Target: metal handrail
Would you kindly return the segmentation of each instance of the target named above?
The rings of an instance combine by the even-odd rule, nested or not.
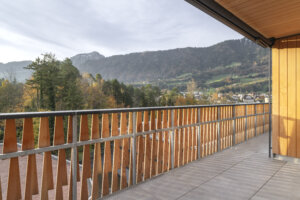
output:
[[[7,113],[0,113],[0,120],[3,119],[15,119],[22,118],[41,117],[58,116],[69,115],[73,115],[94,114],[114,113],[125,112],[135,112],[144,111],[159,110],[180,109],[193,108],[214,107],[230,106],[251,105],[257,105],[268,104],[266,103],[241,103],[239,104],[216,104],[198,105],[176,106],[170,106],[148,107],[144,107],[128,108],[124,108],[102,109],[80,110],[73,110],[55,111],[33,112],[29,112]]]

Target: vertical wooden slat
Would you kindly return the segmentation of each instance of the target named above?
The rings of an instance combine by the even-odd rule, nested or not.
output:
[[[220,150],[222,150],[224,145],[224,137],[225,139],[223,131],[224,122],[220,121],[220,126],[219,124],[220,132],[220,139],[219,137],[220,141]],[[220,107],[220,119],[223,119],[223,108],[225,107]]]
[[[136,183],[138,183],[142,181],[143,179],[143,169],[144,151],[144,139],[142,135],[137,137],[137,156],[136,173]],[[141,112],[137,112],[136,119],[136,131],[138,132],[142,132],[142,114]]]
[[[41,199],[48,199],[48,190],[50,190],[54,188],[53,177],[52,165],[51,152],[46,152],[44,153],[43,162],[42,178],[41,195]],[[49,126],[49,122],[47,117],[41,117],[40,120],[39,144],[39,148],[46,147],[50,146],[50,139]]]
[[[193,139],[192,137],[193,145],[192,147],[193,151],[192,160],[196,160],[197,158],[198,147],[197,142],[198,141],[197,134],[197,126],[194,126],[193,129]],[[196,124],[198,120],[198,115],[197,108],[194,108],[193,111],[193,116],[192,120],[193,122],[191,123]]]
[[[192,150],[192,127],[188,127],[187,130],[187,163],[191,162]],[[191,121],[192,109],[188,109],[187,114],[187,124],[190,125],[191,123]]]
[[[210,123],[210,145],[211,143],[210,150],[210,154],[213,154],[214,152],[214,123]],[[214,119],[214,107],[210,107],[210,121],[213,121]]]
[[[120,168],[121,161],[120,140],[114,140],[113,160],[113,162],[112,178],[111,191],[114,192],[118,190],[119,190],[119,178],[118,171]],[[117,113],[113,113],[112,115],[111,124],[111,135],[113,136],[117,136],[119,135],[118,126],[118,117]]]
[[[150,134],[148,134],[145,136],[145,140],[144,159],[143,171],[144,176],[144,180],[146,180],[150,178],[150,173],[151,151],[151,146]],[[149,115],[148,111],[145,111],[144,114],[144,131],[149,131]]]
[[[211,132],[212,130],[211,125],[212,127],[212,123],[210,123],[209,122],[207,131],[208,133],[208,155],[211,155],[212,149],[212,132]],[[208,122],[212,121],[211,116],[212,118],[212,108],[210,107],[209,106],[207,114],[208,116],[207,122],[208,120]]]
[[[87,182],[88,178],[91,178],[91,170],[90,151],[90,145],[84,145],[83,150],[82,168],[81,183],[81,190],[80,196],[81,200],[87,200],[88,198],[88,189]],[[86,115],[81,115],[80,134],[80,141],[84,141],[89,140],[90,136],[89,135],[88,120],[88,116]]]
[[[133,172],[132,168],[133,164],[132,161],[133,163],[132,157],[133,145],[132,147],[133,138],[130,139],[130,145],[129,143],[130,148],[129,161],[129,175],[128,186],[132,185],[133,183]],[[132,134],[133,132],[133,114],[131,111],[129,114],[128,134]]]
[[[297,93],[296,86],[296,47],[295,49],[296,45],[295,46],[296,41],[296,37],[291,37],[286,40],[288,40],[288,44],[287,46],[288,50],[287,55],[288,53],[287,74],[287,86],[288,88],[287,93],[288,99],[287,106],[288,104],[287,117],[287,152],[288,156],[295,157],[296,157],[297,153],[296,151],[297,147],[296,140],[297,142],[296,129],[296,108],[295,110],[296,102],[296,91]]]
[[[195,135],[195,126],[192,126],[191,129],[191,138],[190,136],[191,140],[191,155],[190,160],[193,161],[194,159],[195,147],[194,142],[195,138],[194,133]],[[194,113],[195,115],[195,110],[193,107],[191,110],[191,120],[190,124],[194,124],[195,117]]]
[[[296,99],[296,110],[297,108],[296,115],[297,125],[296,129],[297,135],[297,143],[296,141],[297,147],[297,157],[300,158],[300,65],[300,37],[298,34],[297,38],[296,57],[296,66],[297,64],[296,73],[297,74],[296,81],[297,94]],[[272,129],[272,134],[274,131],[274,129]],[[273,146],[275,144],[277,144],[273,142]],[[272,124],[273,126],[273,121]]]
[[[102,177],[102,167],[101,148],[101,143],[96,143],[94,146],[94,154],[93,167],[92,182],[93,180],[91,196],[93,200],[97,199],[101,197],[101,191],[100,189]],[[100,138],[99,125],[99,118],[98,114],[93,114],[92,116],[91,139],[96,139]]]
[[[108,195],[109,193],[109,172],[111,172],[111,148],[110,141],[106,141],[104,144],[104,157],[102,183],[102,196]],[[102,138],[106,138],[110,136],[109,133],[109,121],[108,114],[103,114],[102,117]]]
[[[163,172],[167,171],[168,167],[168,147],[169,147],[168,143],[169,139],[168,135],[169,131],[164,131],[163,133],[162,131],[163,137],[163,151],[161,152],[163,155],[162,172]],[[163,110],[163,121],[162,128],[167,128],[168,126],[168,112],[167,110]]]
[[[162,167],[163,151],[163,147],[162,134],[164,134],[160,131],[159,133],[158,131],[158,140],[157,157],[157,172],[155,173],[160,174],[162,171]],[[161,129],[162,127],[161,110],[158,110],[157,113],[157,123],[156,127],[157,129]]]
[[[217,151],[217,142],[218,138],[217,133],[217,123],[214,123],[214,153],[218,152]],[[218,108],[216,107],[214,107],[214,121],[216,121],[218,117],[218,113],[216,112],[218,112]]]
[[[59,149],[58,152],[57,172],[57,174],[55,195],[55,199],[63,199],[63,192],[62,187],[63,185],[67,185],[67,176],[66,159],[65,150],[63,149]],[[57,116],[56,115],[55,120],[54,138],[53,143],[55,145],[60,145],[65,143],[64,136],[63,117],[61,116]]]
[[[156,163],[157,155],[157,146],[156,133],[153,133],[152,135],[151,150],[151,154],[150,171],[150,177],[154,176],[156,175],[157,167]],[[150,130],[155,130],[156,128],[155,116],[155,112],[156,111],[152,110],[150,116]]]
[[[280,133],[280,154],[283,155],[287,155],[287,120],[288,122],[287,115],[287,106],[288,108],[287,102],[288,104],[287,87],[287,67],[288,69],[287,62],[287,41],[282,39],[280,42],[279,63],[280,67],[279,68],[280,78],[279,82],[280,82],[279,88],[280,87],[279,91],[280,101],[280,110],[279,108],[280,116],[280,129],[279,127]]]
[[[226,149],[228,146],[228,136],[229,138],[228,131],[228,120],[224,121],[222,123],[222,129],[223,135],[222,133],[223,139],[223,145],[222,149]],[[222,119],[226,119],[230,118],[228,116],[229,108],[228,106],[224,106],[223,108],[222,106]]]
[[[9,170],[8,180],[7,189],[7,199],[13,199],[11,200],[17,199],[21,199],[21,187],[20,180],[19,161],[17,156],[16,158],[12,158],[10,159]],[[4,140],[3,153],[7,153],[16,152],[18,151],[17,146],[16,127],[14,119],[7,119],[5,122]]]
[[[172,131],[168,131],[167,135],[168,135],[169,142],[168,143],[168,166],[167,170],[169,171],[172,167],[171,158],[172,155],[171,154],[172,149],[171,151],[172,145],[171,147],[171,142],[172,136],[171,138]],[[172,110],[168,110],[168,128],[171,128],[172,126]],[[174,144],[174,136],[173,138],[173,146]],[[174,156],[174,151],[173,154]]]
[[[28,156],[26,173],[25,190],[24,200],[30,199],[32,199],[32,195],[37,194],[38,194],[38,180],[37,175],[36,158],[35,154]],[[23,130],[22,147],[22,151],[27,150],[34,149],[34,140],[33,125],[32,118],[25,118],[24,121]]]
[[[179,129],[177,128],[174,131],[174,166],[175,168],[178,167],[178,163],[179,147],[179,143],[178,145],[179,137]],[[174,113],[173,117],[174,123],[174,127],[177,127],[178,126],[178,109],[174,109]]]
[[[204,124],[202,125],[201,126],[201,135],[202,151],[202,156],[203,158],[206,154],[206,133],[205,135],[206,125]],[[201,122],[205,122],[205,118],[206,108],[202,108],[201,111]]]
[[[183,159],[183,137],[184,131],[183,133],[183,128],[181,128],[178,130],[179,138],[179,146],[178,144],[179,148],[178,161],[178,167],[182,165]],[[178,111],[178,126],[182,126],[182,123],[183,111],[184,110],[180,109]]]
[[[280,134],[279,131],[279,83],[280,85],[279,78],[279,43],[277,39],[274,44],[272,50],[272,139],[272,152],[276,154],[279,154],[279,138]],[[300,152],[299,150],[299,154],[300,156]]]
[[[121,162],[121,181],[120,188],[122,189],[128,187],[127,180],[126,170],[128,166],[128,170],[129,168],[129,138],[124,138],[123,140],[123,144]],[[127,114],[125,113],[121,113],[121,126],[120,131],[122,136],[123,135],[127,134]]]
[[[188,132],[187,128],[183,128],[183,156],[182,165],[185,165],[187,163],[188,149],[188,135],[187,130]],[[183,109],[183,121],[182,125],[184,126],[187,125],[187,109]]]
[[[217,152],[217,123],[213,123],[213,142],[214,140],[213,145],[214,143],[213,148],[213,153]],[[214,112],[213,113],[213,121],[216,121],[217,119],[217,109],[218,111],[217,107],[213,107]]]

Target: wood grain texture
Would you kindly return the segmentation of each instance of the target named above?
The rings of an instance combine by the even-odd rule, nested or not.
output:
[[[188,130],[187,128],[183,128],[183,150],[182,165],[185,165],[187,163],[188,151]],[[187,125],[187,115],[188,109],[183,109],[183,119],[182,124],[183,126]]]
[[[172,154],[171,156],[171,151],[172,145],[171,147],[171,142],[172,136],[171,138],[172,131],[168,131],[168,133],[167,133],[169,141],[168,142],[168,151],[167,149],[168,153],[167,151],[168,155],[168,162],[167,171],[169,171],[172,167],[171,158]],[[172,126],[172,110],[168,110],[168,128],[171,128]],[[174,140],[174,136],[173,139]],[[173,142],[174,145],[174,141]]]
[[[297,137],[296,135],[297,140],[296,145],[297,143],[297,157],[300,158],[300,133],[299,135],[300,129],[300,90],[300,65],[300,35],[297,36],[297,41],[296,46],[297,44],[296,51],[296,67],[297,65],[296,72],[296,82],[297,80],[296,87],[296,91],[297,89],[296,96],[296,118],[297,120],[296,125],[296,129]],[[273,126],[273,123],[272,124]],[[273,129],[272,130],[273,132]]]
[[[178,146],[179,150],[178,159],[178,167],[181,166],[182,166],[183,160],[183,139],[184,139],[183,137],[184,133],[183,128],[179,128],[178,132],[179,138],[179,142],[178,140],[179,145]],[[182,126],[183,109],[179,109],[178,112],[178,126]]]
[[[132,153],[133,149],[132,151],[133,138],[131,138],[130,141],[130,147],[129,164],[129,175],[128,186],[132,185],[133,183],[133,172],[132,168],[133,164],[132,159]],[[131,111],[129,114],[128,134],[132,134],[133,132],[133,114]]]
[[[157,164],[156,166],[157,152],[157,141],[156,137],[157,137],[156,133],[154,133],[152,134],[151,145],[151,153],[150,170],[150,177],[155,176],[156,174]],[[156,123],[155,112],[153,109],[150,114],[150,130],[155,130],[156,128]]]
[[[299,64],[300,56],[299,43],[300,35],[276,40],[273,46],[272,51],[272,102],[272,147],[273,153],[283,155],[294,157],[300,157],[300,137],[298,133],[300,128],[299,116],[300,110],[299,102],[300,92],[298,92],[300,85],[300,75]],[[265,114],[265,126],[263,126],[262,122],[259,122],[259,126],[257,129],[258,134],[262,134],[263,131],[268,131],[268,114]],[[268,112],[269,107],[265,104],[265,112]],[[262,115],[256,118],[262,120]],[[262,108],[258,105],[261,113]]]
[[[205,155],[205,134],[204,136],[205,129],[205,125],[202,125],[200,126],[201,130],[201,135],[200,133],[201,139],[201,157],[204,157]],[[204,120],[205,116],[205,109],[207,108],[201,108],[200,111],[200,121],[202,122],[206,121]]]
[[[174,131],[174,168],[177,168],[178,166],[178,161],[179,157],[178,159],[179,151],[179,132],[178,128],[176,128]],[[173,114],[174,122],[174,127],[176,127],[178,126],[178,109],[174,109],[174,116]]]
[[[192,127],[188,127],[187,130],[187,163],[191,162],[192,150]],[[187,110],[187,125],[190,125],[191,124],[192,110],[191,108]]]
[[[298,0],[280,1],[270,1],[250,0],[252,1],[244,0],[217,0],[216,2],[231,12],[231,13],[239,18],[253,28],[259,32],[267,38],[278,38],[285,37],[291,35],[299,34],[300,31],[299,26],[300,26],[299,17],[300,2]]]
[[[287,56],[287,42],[281,39],[280,43],[279,62],[280,66],[279,70],[280,76],[280,81],[279,79],[280,85],[279,84],[280,89],[279,93],[280,101],[280,110],[279,108],[280,116],[280,123],[279,121],[280,126],[279,131],[280,129],[280,154],[286,156],[287,154],[287,126],[288,118],[287,120],[288,98],[287,94],[288,90],[287,85],[288,80],[287,65],[288,60]]]
[[[48,199],[48,190],[54,189],[53,174],[52,165],[51,152],[45,152],[43,158],[42,180],[41,191],[41,199]],[[39,145],[39,148],[46,147],[50,146],[50,137],[49,126],[49,122],[47,117],[41,117],[40,119],[39,142],[38,140]]]
[[[162,135],[163,133],[161,132],[156,133],[158,134],[158,140],[157,157],[157,169],[156,174],[160,174],[162,171],[163,154],[163,144]],[[162,127],[162,118],[161,114],[162,116],[161,110],[158,110],[157,113],[157,122],[156,129],[161,129]]]
[[[169,153],[168,155],[169,141],[169,131],[164,131],[163,133],[162,131],[163,137],[163,159],[162,168],[162,172],[166,172],[168,169],[168,159]],[[163,110],[163,119],[162,126],[163,130],[164,128],[168,128],[168,112],[167,110]]]
[[[191,161],[192,161],[196,160],[197,150],[197,141],[196,126],[193,126],[192,129],[192,148],[191,152],[192,150]],[[195,114],[197,114],[196,110],[198,109],[194,108],[192,110],[192,119],[191,117],[192,122],[190,123],[195,124],[197,123],[196,119],[197,115]]]
[[[294,45],[295,41],[296,41],[296,37],[291,37],[287,39],[288,56],[287,71],[287,89],[288,87],[287,93],[288,99],[287,106],[288,104],[287,117],[287,121],[288,119],[287,126],[287,155],[292,157],[296,157],[297,153],[297,146],[296,141],[297,143],[296,128],[296,113],[297,109],[295,109],[296,105],[296,97],[297,93],[296,86],[297,81],[296,76],[296,49]],[[266,113],[266,108],[265,111]]]
[[[66,157],[64,148],[57,151],[59,152],[58,153],[57,172],[56,184],[55,191],[55,198],[58,199],[63,199],[63,191],[62,186],[68,184],[67,179],[67,178]],[[64,138],[64,137],[63,116],[56,116],[55,119],[54,138],[53,144],[56,145],[60,145],[65,143]]]
[[[128,138],[124,138],[122,142],[123,142],[122,154],[121,159],[121,179],[120,188],[122,189],[127,187],[128,186],[126,170],[128,169],[129,172],[129,149],[130,139]],[[128,131],[127,128],[127,113],[121,113],[121,127],[120,129],[121,135],[126,135]]]
[[[25,190],[24,198],[25,200],[29,199],[28,200],[32,199],[32,195],[38,194],[39,191],[38,186],[37,169],[36,164],[36,155],[34,154],[28,156],[26,173]],[[25,118],[24,121],[23,129],[22,146],[22,150],[28,150],[33,149],[35,148],[34,143],[33,123],[32,118]]]
[[[92,189],[91,196],[92,200],[95,200],[101,197],[101,190],[102,172],[101,143],[96,143],[94,146],[94,158],[93,163],[92,182]],[[96,139],[100,138],[99,123],[99,115],[97,114],[93,114],[92,117],[91,133],[91,137],[92,139]]]
[[[102,182],[102,196],[108,195],[109,193],[109,171],[110,173],[112,168],[111,157],[111,146],[110,141],[108,141],[104,143],[104,158]],[[110,136],[109,131],[109,121],[108,114],[103,114],[102,117],[102,138],[106,138]]]
[[[122,144],[120,140],[114,140],[113,160],[112,178],[111,189],[112,192],[118,191],[120,188],[118,170],[120,169],[121,165],[121,150],[120,152],[121,144]],[[113,136],[117,136],[119,135],[118,126],[119,122],[118,119],[118,115],[117,113],[113,113],[112,115],[111,122],[111,135]]]
[[[137,150],[137,157],[136,162],[137,160],[136,167],[136,183],[138,183],[142,181],[143,179],[143,170],[144,152],[144,137],[142,136],[137,136],[137,146],[136,144]],[[142,132],[142,127],[143,129],[142,122],[142,114],[141,112],[137,112],[136,115],[136,129],[137,133]]]
[[[12,158],[10,159],[9,168],[9,172],[7,186],[7,199],[11,199],[13,200],[22,198],[21,193],[20,173],[19,168],[19,162],[18,158]],[[4,139],[3,154],[7,153],[16,152],[18,151],[17,146],[16,129],[15,120],[13,119],[7,119],[5,122]]]
[[[151,148],[152,144],[151,146],[150,134],[147,134],[145,137],[145,142],[144,147],[145,145],[144,154],[144,161],[143,168],[144,180],[146,180],[150,178],[150,172],[151,152],[152,152]],[[144,131],[149,131],[150,127],[149,126],[149,115],[148,111],[145,111],[144,114]]]
[[[85,145],[83,146],[82,161],[82,170],[81,179],[80,198],[82,200],[88,200],[88,192],[87,179],[92,177],[91,174],[91,169],[90,150],[90,145]],[[86,115],[81,115],[80,128],[80,141],[84,141],[89,140],[90,136],[89,135],[88,120],[88,116]]]

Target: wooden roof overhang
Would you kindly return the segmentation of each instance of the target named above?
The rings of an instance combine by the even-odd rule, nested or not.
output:
[[[264,47],[271,47],[276,39],[279,39],[300,34],[300,0],[185,0],[188,2],[218,20],[240,33],[246,37]]]

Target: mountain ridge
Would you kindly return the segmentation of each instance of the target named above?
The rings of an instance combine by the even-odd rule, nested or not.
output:
[[[137,52],[121,55],[115,55],[106,57],[97,52],[84,53],[75,55],[70,58],[74,66],[78,68],[81,73],[87,72],[94,75],[100,73],[104,79],[117,79],[122,82],[139,85],[145,83],[155,84],[163,88],[176,87],[181,87],[189,81],[194,79],[199,87],[207,88],[212,87],[216,88],[225,86],[224,79],[230,79],[234,85],[240,82],[236,77],[241,77],[245,80],[249,81],[246,72],[258,80],[267,76],[267,71],[266,69],[268,58],[267,50],[244,38],[237,40],[227,40],[208,47],[193,47],[179,48],[167,50],[151,51]],[[216,82],[210,82],[220,75],[226,75]],[[0,64],[0,73],[4,70],[6,64]],[[20,72],[22,66],[18,65],[15,69]],[[23,74],[22,80],[26,79]],[[29,74],[24,72],[25,76]]]

